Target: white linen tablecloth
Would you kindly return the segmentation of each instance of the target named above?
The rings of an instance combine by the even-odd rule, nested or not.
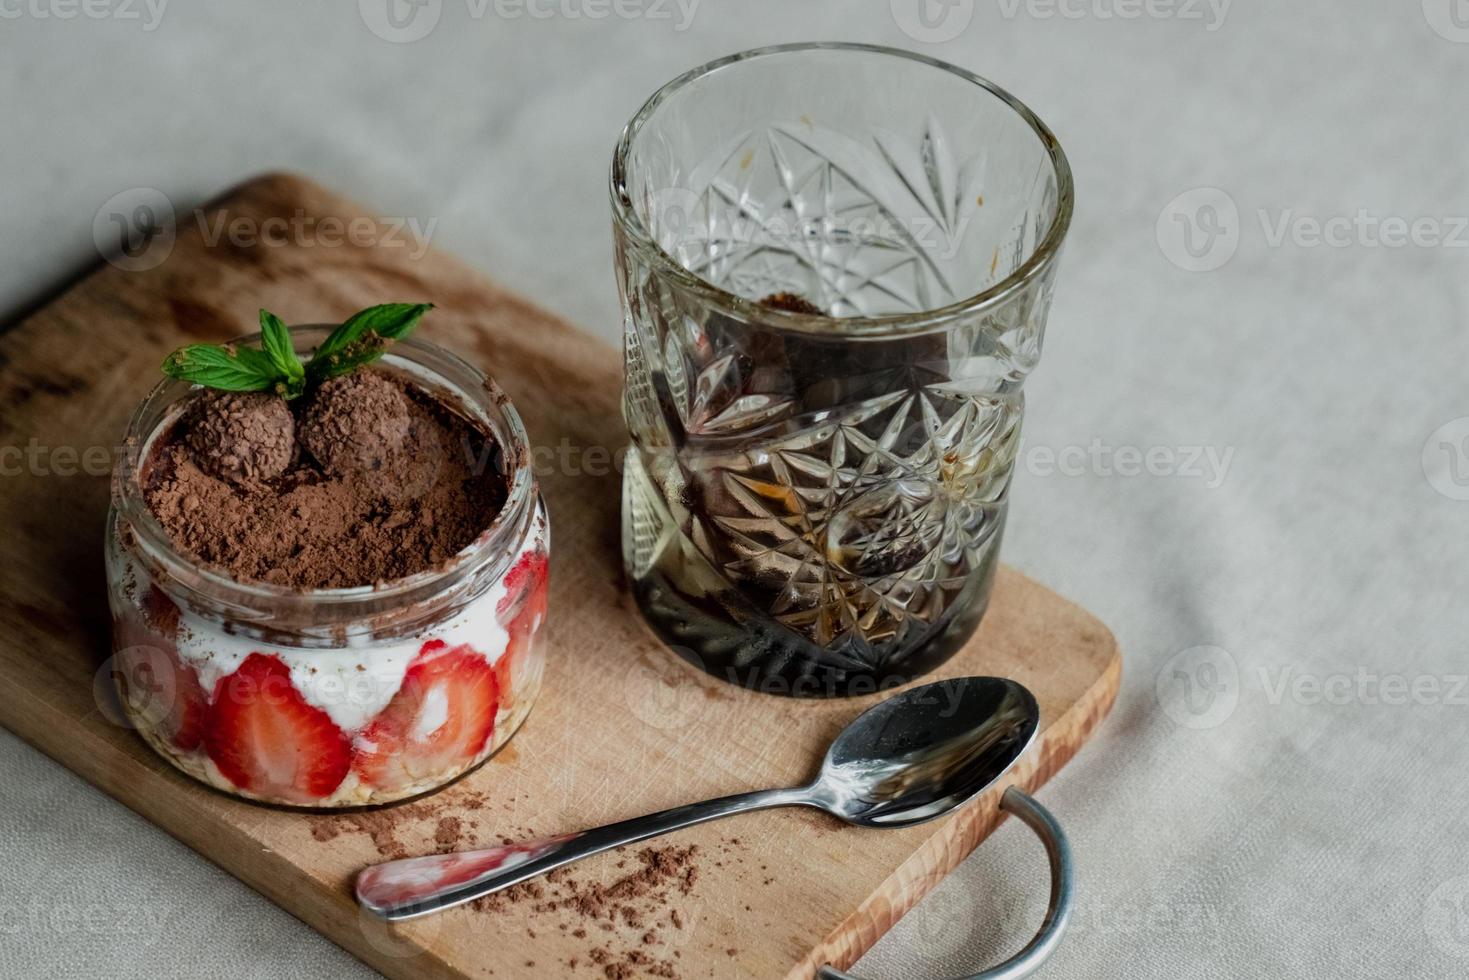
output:
[[[630,0],[600,20],[598,0],[426,0],[440,22],[411,44],[386,39],[381,2],[0,0],[0,316],[12,320],[94,261],[93,218],[117,195],[154,187],[182,212],[238,180],[273,167],[303,171],[388,214],[434,221],[431,240],[609,341],[621,327],[611,272],[605,173],[616,132],[653,88],[685,69],[732,50],[800,38],[864,40],[921,49],[991,77],[1029,103],[1056,130],[1076,169],[1078,202],[1042,363],[1034,376],[1004,558],[1109,622],[1126,652],[1124,692],[1097,739],[1041,793],[1074,838],[1080,891],[1077,921],[1045,977],[1455,977],[1469,972],[1469,603],[1464,602],[1469,521],[1469,179],[1469,4],[1462,0],[922,0],[828,2]],[[354,958],[18,740],[0,731],[0,976],[181,976],[371,976]],[[1046,891],[1041,848],[1012,820],[873,950],[858,968],[872,978],[924,978],[970,972],[1019,947],[1039,921]]]

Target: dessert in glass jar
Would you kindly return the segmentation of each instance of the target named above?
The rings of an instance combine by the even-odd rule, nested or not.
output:
[[[440,787],[483,762],[511,738],[532,707],[541,683],[549,537],[547,517],[530,465],[526,433],[513,407],[495,383],[456,356],[427,343],[402,338],[428,307],[393,304],[364,311],[341,326],[290,329],[262,311],[262,334],[227,346],[193,345],[171,356],[164,369],[175,378],[159,384],[134,414],[114,476],[106,548],[116,679],[126,715],[145,740],[170,764],[215,788],[253,800],[298,807],[361,806],[405,799]]]

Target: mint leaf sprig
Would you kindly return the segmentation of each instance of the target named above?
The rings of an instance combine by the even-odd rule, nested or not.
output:
[[[280,318],[264,309],[260,310],[261,349],[235,345],[191,344],[177,349],[164,360],[162,370],[165,375],[205,387],[229,391],[273,391],[288,401],[302,395],[309,385],[351,372],[380,358],[392,343],[410,333],[434,304],[381,304],[361,311],[333,330],[304,365],[296,353],[288,329]]]
[[[348,373],[380,357],[391,343],[407,335],[433,306],[429,304],[392,303],[370,307],[354,315],[334,330],[316,350],[306,369],[307,375],[315,382]]]
[[[276,370],[285,380],[288,390],[295,390],[295,395],[299,395],[305,379],[305,369],[294,349],[288,329],[281,319],[263,308],[260,312],[260,320],[263,350]]]

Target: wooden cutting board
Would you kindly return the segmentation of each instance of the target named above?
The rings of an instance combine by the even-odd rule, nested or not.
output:
[[[802,702],[749,693],[708,678],[661,649],[643,629],[624,588],[618,557],[619,478],[587,453],[582,468],[550,465],[542,478],[553,526],[549,663],[541,701],[510,746],[470,777],[425,800],[351,815],[310,815],[249,805],[201,787],[169,768],[117,721],[110,699],[102,545],[109,479],[98,473],[167,351],[188,340],[220,341],[250,331],[262,305],[292,322],[333,321],[376,301],[429,299],[438,304],[421,331],[492,373],[512,395],[538,447],[620,447],[620,354],[437,252],[319,239],[312,232],[268,235],[255,245],[234,234],[209,241],[192,215],[185,216],[164,262],[139,272],[108,264],[0,339],[0,525],[8,528],[0,578],[0,722],[393,978],[581,976],[804,977],[826,961],[846,968],[995,828],[1001,786],[950,818],[907,830],[856,830],[813,812],[765,812],[689,830],[663,841],[653,856],[635,849],[590,860],[517,895],[389,928],[358,914],[348,888],[356,869],[386,857],[565,832],[707,797],[794,783],[812,774],[828,739],[873,700]],[[1001,569],[989,613],[973,642],[936,676],[996,673],[1028,684],[1043,708],[1042,734],[1008,779],[1034,791],[1072,757],[1107,713],[1119,688],[1120,656],[1112,634],[1090,614],[1010,569]],[[272,175],[242,186],[210,206],[204,227],[262,227],[267,218],[363,218],[363,210],[300,178]]]

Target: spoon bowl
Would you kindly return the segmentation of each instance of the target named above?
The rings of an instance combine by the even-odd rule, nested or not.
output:
[[[968,677],[934,683],[903,692],[870,708],[848,725],[831,744],[810,794],[822,809],[853,825],[888,828],[907,826],[938,818],[984,791],[1024,753],[1038,730],[1039,710],[1032,693],[1015,681],[991,677]]]

